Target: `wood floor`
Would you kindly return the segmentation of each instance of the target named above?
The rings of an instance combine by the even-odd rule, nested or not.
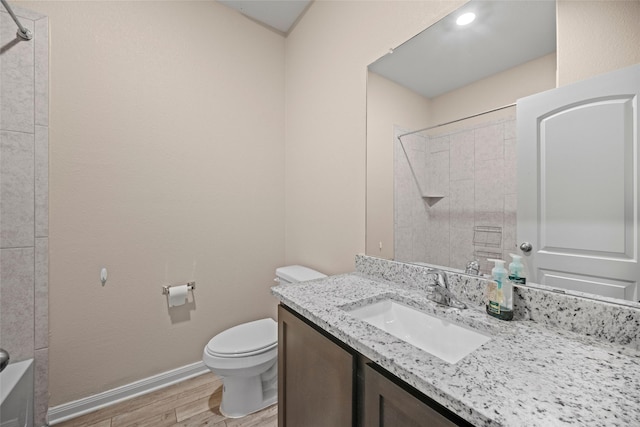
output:
[[[225,418],[219,411],[222,389],[222,381],[210,372],[183,382],[97,411],[56,425],[54,427],[194,427],[202,426],[215,427],[277,427],[277,405],[273,405],[259,412],[237,419]]]

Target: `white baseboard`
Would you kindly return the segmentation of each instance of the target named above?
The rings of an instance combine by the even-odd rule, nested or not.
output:
[[[50,408],[48,412],[49,425],[54,425],[62,422],[97,410],[135,397],[140,396],[199,375],[210,371],[201,361],[196,363],[188,365],[169,371],[91,396]]]

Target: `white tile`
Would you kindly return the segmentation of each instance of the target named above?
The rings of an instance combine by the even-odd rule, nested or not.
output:
[[[407,152],[407,153],[412,152],[424,152],[426,148],[427,144],[427,139],[421,135],[417,134],[411,134],[413,135],[408,135],[402,138],[402,144]]]
[[[49,183],[49,166],[48,162],[49,158],[48,151],[48,127],[36,126],[35,129],[35,219],[35,237],[44,237],[48,236],[48,228],[49,210],[48,205]]]
[[[453,180],[473,179],[474,174],[475,147],[473,130],[452,134],[450,141],[450,179]]]
[[[448,266],[450,260],[449,256],[450,238],[450,221],[449,219],[450,205],[448,198],[444,198],[431,207],[428,212],[428,239],[427,262],[439,265]]]
[[[415,155],[413,160],[411,161],[412,171],[412,176],[417,187],[419,195],[423,193],[427,187],[427,182],[428,166],[426,161],[427,153],[425,152],[420,152]]]
[[[45,18],[46,15],[29,9],[23,8],[17,5],[13,1],[12,8],[17,17],[21,19],[21,21],[28,20],[32,21]],[[34,29],[30,27],[26,27],[30,30]],[[23,27],[25,24],[23,21]]]
[[[40,349],[48,347],[49,328],[48,325],[48,238],[37,238],[35,241],[35,274],[34,305],[35,326],[34,335],[35,333],[34,341],[35,349]]]
[[[432,153],[436,153],[442,151],[449,151],[450,139],[449,134],[444,136],[436,137],[429,138],[428,148],[429,146],[428,152]]]
[[[46,416],[48,408],[48,402],[49,398],[48,393],[48,348],[35,350],[35,364],[34,387],[34,426],[42,426],[46,425]]]
[[[449,246],[450,246],[449,228],[442,228],[432,229],[433,233],[428,236],[428,247],[426,261],[428,263],[443,266],[448,266],[450,262]]]
[[[413,216],[413,212],[411,200],[407,198],[397,199],[395,205],[394,223],[396,227],[410,227],[412,222]]]
[[[427,256],[428,240],[426,219],[416,219],[413,225],[412,230],[412,248],[411,261],[424,261]]]
[[[412,222],[416,222],[420,221],[425,222],[427,219],[427,210],[428,208],[423,198],[415,191],[411,199],[411,203],[410,208],[411,210]]]
[[[34,43],[35,72],[34,79],[35,103],[35,125],[48,126],[49,116],[49,39],[48,17],[35,21],[33,44]]]
[[[504,135],[505,139],[512,139],[516,138],[517,132],[516,124],[516,120],[514,119],[509,119],[505,121],[504,126]]]
[[[503,211],[504,207],[504,161],[500,159],[489,161],[476,162],[475,182],[475,211]]]
[[[431,194],[449,196],[450,167],[449,166],[449,151],[441,151],[429,154],[427,181],[426,193],[427,195]]]
[[[504,179],[505,181],[504,186],[505,194],[513,194],[517,193],[517,154],[516,139],[506,139],[504,142],[505,157],[504,162]]]
[[[413,179],[409,168],[407,162],[401,163],[399,161],[394,170],[394,191],[404,191],[404,189],[409,187],[412,183]]]
[[[504,211],[504,224],[503,241],[505,250],[513,251],[517,249],[517,194],[505,194]]]
[[[455,228],[473,230],[474,222],[475,201],[474,180],[468,180],[452,181],[450,189],[450,216],[451,226]]]
[[[34,248],[17,248],[15,249],[0,249],[0,293],[2,297],[0,301],[0,347],[4,348],[11,354],[12,360],[18,361],[32,358],[34,353]]]
[[[474,259],[473,232],[473,225],[463,228],[457,228],[451,227],[450,232],[451,239],[450,248],[450,267],[456,268],[464,270],[468,262]]]
[[[499,227],[502,230],[504,226],[504,213],[502,210],[498,211],[480,211],[476,210],[475,215],[475,226]],[[495,237],[491,237],[486,240],[490,242],[495,241]]]
[[[6,248],[11,247],[34,246],[34,134],[0,131],[0,219],[0,247]]]
[[[408,261],[413,258],[412,241],[412,232],[411,228],[407,227],[401,227],[394,230],[394,259],[400,261]]]
[[[0,13],[0,46],[2,46],[2,55],[0,63],[0,79],[2,83],[0,87],[0,129],[5,130],[33,133],[34,121],[34,43],[20,39],[16,34],[16,27],[10,16],[6,13]],[[33,21],[25,21],[24,25],[30,25],[33,29]]]
[[[503,145],[504,137],[504,128],[502,123],[485,126],[475,129],[474,133],[475,139],[475,158],[476,162],[504,158],[504,149]]]

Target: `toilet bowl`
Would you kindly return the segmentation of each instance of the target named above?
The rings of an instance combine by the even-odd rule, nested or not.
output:
[[[220,413],[229,418],[239,418],[267,407],[277,402],[277,347],[278,329],[276,321],[270,318],[266,318],[238,325],[228,329],[213,337],[203,349],[203,362],[211,371],[222,378],[223,384],[222,400],[220,406]],[[325,277],[325,275],[309,268],[295,265],[276,269],[277,280],[281,283],[290,283]]]
[[[211,339],[205,348],[203,354],[203,361],[210,370],[223,379],[223,391],[220,412],[228,418],[238,418],[260,410],[277,402],[277,323],[272,319],[266,318],[235,326],[222,332]]]

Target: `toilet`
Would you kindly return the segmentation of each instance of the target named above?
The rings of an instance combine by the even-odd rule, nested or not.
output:
[[[205,347],[203,353],[203,362],[212,372],[222,378],[223,384],[222,401],[220,405],[220,413],[229,418],[239,418],[267,407],[277,402],[277,345],[278,331],[277,322],[270,317],[241,324],[230,328],[214,336]],[[282,284],[299,282],[326,277],[327,276],[305,266],[293,265],[276,269],[276,281]]]

